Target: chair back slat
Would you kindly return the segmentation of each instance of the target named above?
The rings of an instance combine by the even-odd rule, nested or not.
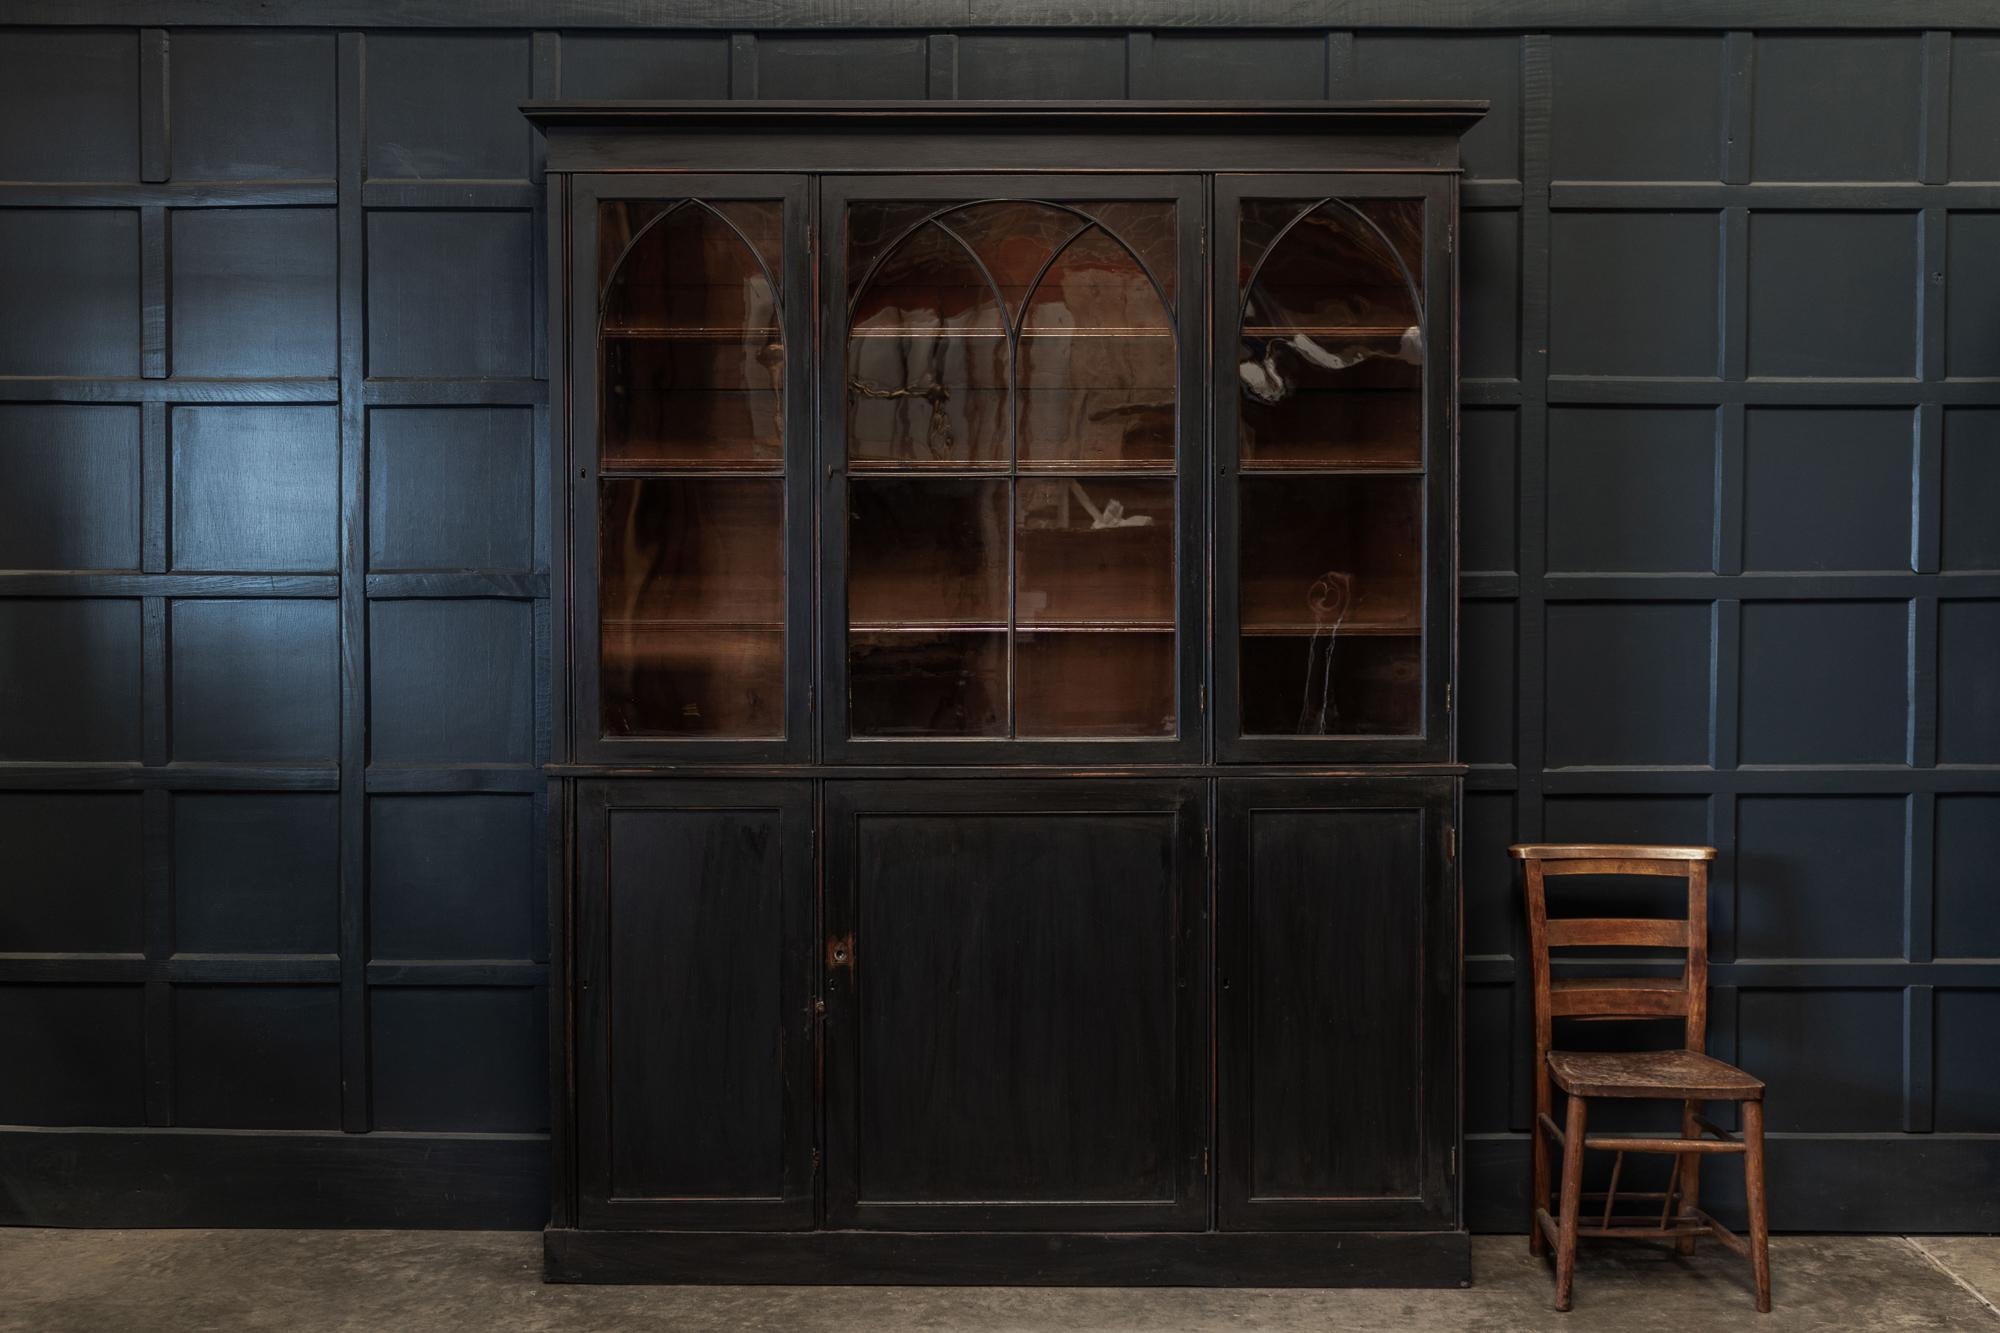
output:
[[[1508,850],[1523,863],[1534,993],[1538,1068],[1550,1049],[1553,1018],[1630,1020],[1683,1017],[1685,1049],[1701,1052],[1705,1046],[1707,971],[1707,871],[1715,850],[1706,847],[1603,844],[1517,844]],[[1686,914],[1676,918],[1550,917],[1547,910],[1546,877],[1574,875],[1678,877],[1687,881]],[[1552,949],[1637,947],[1675,949],[1684,957],[1679,978],[1639,975],[1554,978],[1551,965]]]
[[[1547,920],[1547,946],[1553,948],[1599,946],[1685,948],[1688,941],[1686,920],[1680,919],[1646,918],[1552,918]]]
[[[1564,1017],[1637,1019],[1686,1016],[1691,998],[1683,984],[1674,979],[1664,979],[1659,987],[1634,986],[1626,978],[1590,978],[1553,983],[1549,999],[1549,1017]]]

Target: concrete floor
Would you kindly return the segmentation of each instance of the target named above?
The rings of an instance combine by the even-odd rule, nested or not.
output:
[[[1784,1237],[1772,1241],[1775,1312],[1761,1320],[1752,1311],[1744,1266],[1711,1245],[1689,1262],[1654,1247],[1598,1243],[1582,1256],[1574,1313],[1559,1317],[1550,1310],[1551,1280],[1518,1237],[1476,1238],[1472,1290],[1419,1291],[1130,1289],[551,1287],[539,1282],[539,1236],[518,1233],[0,1230],[0,1329],[56,1333],[180,1333],[184,1330],[380,1331],[701,1330],[867,1330],[1220,1330],[1516,1330],[1557,1327],[1567,1333],[1714,1330],[2000,1330],[2000,1238]]]

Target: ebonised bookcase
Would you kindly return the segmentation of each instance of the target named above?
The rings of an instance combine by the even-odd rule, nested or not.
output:
[[[557,573],[553,613],[554,1195],[545,1270],[552,1280],[1244,1284],[1459,1284],[1469,1277],[1460,1201],[1460,964],[1454,730],[1457,141],[1484,104],[686,103],[530,103],[547,141]]]

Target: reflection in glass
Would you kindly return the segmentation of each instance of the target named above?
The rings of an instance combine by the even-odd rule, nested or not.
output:
[[[1095,204],[991,199],[966,203],[860,202],[849,207],[848,459],[849,718],[853,735],[875,737],[1155,737],[1176,735],[1175,612],[1175,328],[1168,304],[1176,242],[1173,205],[1150,200]]]
[[[608,203],[601,210],[601,262],[607,263],[601,334],[603,459],[608,468],[747,463],[779,467],[782,451],[782,378],[784,357],[773,269],[780,206],[774,201],[709,205],[687,200],[671,207]],[[768,240],[769,250],[752,250],[751,239]]]
[[[605,202],[599,212],[600,338],[600,446],[605,475],[599,489],[600,722],[605,736],[772,739],[784,726],[783,393],[784,350],[777,287],[783,209],[777,201],[668,201]]]
[[[1250,735],[1413,735],[1421,726],[1425,322],[1422,304],[1423,201],[1414,199],[1249,200],[1240,212],[1242,307],[1238,366],[1240,705],[1243,732]]]
[[[848,610],[850,625],[872,627],[923,624],[979,625],[1003,631],[1007,621],[1007,488],[1004,480],[871,478],[850,483],[848,530]]]
[[[867,737],[1004,737],[1007,732],[1007,633],[1000,631],[854,630],[849,635],[849,718],[853,735]]]
[[[600,555],[601,689],[607,735],[776,735],[782,720],[782,489],[778,478],[701,478],[609,479],[600,490]]]
[[[1239,353],[1240,455],[1245,467],[1338,467],[1421,466],[1423,365],[1426,351],[1421,304],[1422,200],[1250,201],[1242,214],[1244,295]]]
[[[1017,491],[1017,623],[1021,625],[1141,625],[1171,630],[1174,617],[1174,483],[1170,478],[1083,477],[1021,478]]]
[[[856,463],[889,462],[908,466],[1006,461],[1007,453],[1007,320],[998,291],[963,237],[944,221],[932,219],[909,231],[868,276],[852,307],[848,348],[848,454]]]
[[[1175,346],[1171,323],[1157,290],[1132,253],[1099,228],[1080,231],[1049,262],[1024,310],[1020,346],[1020,449],[1023,465],[1172,466],[1175,414]]]
[[[1408,734],[1417,728],[1422,561],[1421,478],[1414,476],[1243,476],[1239,490],[1240,544],[1241,702],[1246,733],[1267,735]]]

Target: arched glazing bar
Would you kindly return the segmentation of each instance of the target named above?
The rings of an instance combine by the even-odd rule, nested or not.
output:
[[[849,226],[861,265],[846,302],[849,357],[848,636],[850,731],[860,737],[1158,737],[1175,735],[1177,320],[1167,284],[1112,220],[1066,202],[985,197],[902,212],[884,203]],[[907,416],[893,441],[883,427],[879,398],[931,399],[931,435],[914,448]],[[905,261],[934,227],[950,236],[964,277],[937,271],[927,289],[920,261]],[[1145,397],[1145,456],[1120,453],[1136,395]],[[976,286],[982,312],[967,318],[960,288]],[[1039,457],[1031,451],[1030,404],[1046,438]],[[935,587],[911,569],[950,570]],[[874,424],[857,431],[857,406]]]
[[[607,199],[601,207],[598,306],[598,429],[603,468],[596,497],[600,723],[606,736],[727,740],[780,738],[785,729],[785,344],[781,278],[759,237],[774,242],[783,220],[780,201],[685,198],[659,204]]]
[[[1421,284],[1392,233],[1422,224],[1422,200],[1324,197],[1303,205],[1277,199],[1246,204],[1244,220],[1274,227],[1261,253],[1243,255],[1246,271],[1240,302],[1237,428],[1238,705],[1242,734],[1252,736],[1407,736],[1418,732],[1422,703],[1424,393],[1428,323]]]
[[[689,198],[675,201],[643,224],[623,246],[605,272],[600,289],[598,305],[599,326],[602,330],[610,308],[612,291],[622,276],[626,263],[655,230],[661,228],[671,217],[685,209],[697,209],[717,219],[731,232],[755,261],[769,291],[778,327],[783,325],[783,288],[758,245],[727,214],[701,199]]]

